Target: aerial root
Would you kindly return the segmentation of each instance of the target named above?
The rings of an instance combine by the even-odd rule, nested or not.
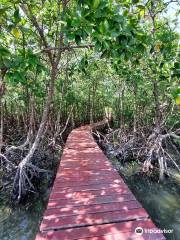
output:
[[[26,163],[22,161],[19,165],[15,176],[13,190],[18,192],[18,194],[17,198],[19,202],[21,198],[27,192],[35,192],[35,188],[32,182],[32,179],[35,177],[39,178],[39,174],[42,173],[51,173],[51,171],[45,170],[40,168],[36,166],[31,163]]]
[[[9,167],[13,168],[16,168],[16,166],[10,161],[8,159],[5,155],[0,153],[0,157],[1,165],[4,161]]]
[[[159,169],[159,180],[163,180],[165,174],[170,176],[170,167],[174,167],[180,173],[180,168],[176,160],[176,156],[180,156],[180,151],[178,146],[174,140],[179,140],[180,138],[179,134],[180,130],[179,129],[174,132],[169,132],[165,134],[161,134],[160,131],[153,131],[153,133],[149,135],[142,130],[139,130],[138,133],[127,133],[126,130],[116,129],[116,130],[106,135],[107,140],[105,145],[109,145],[106,143],[111,143],[113,150],[113,155],[117,157],[120,161],[125,162],[130,160],[137,160],[142,163],[142,171],[146,173],[148,172],[152,172],[153,169]],[[169,151],[170,148],[174,150],[174,153]],[[96,136],[99,137],[100,135],[96,133]]]
[[[6,149],[6,153],[8,154],[16,150],[21,150],[22,151],[26,150],[26,147],[29,146],[30,142],[29,138],[26,139],[26,140],[22,145],[18,146],[10,146],[10,147]]]
[[[147,155],[147,159],[144,162],[143,166],[143,170],[144,172],[148,172],[149,170],[153,169],[153,164],[152,164],[154,160],[157,160],[159,167],[159,179],[162,180],[163,180],[165,174],[169,175],[168,166],[170,162],[180,173],[180,168],[167,149],[167,145],[169,144],[174,146],[174,148],[178,154],[179,155],[180,153],[177,147],[174,145],[173,141],[174,137],[175,139],[179,139],[180,137],[174,133],[169,133],[167,134],[163,134],[165,135],[160,134],[151,138],[149,138],[149,140],[146,145],[146,149],[145,151]],[[164,146],[165,144],[165,148]]]

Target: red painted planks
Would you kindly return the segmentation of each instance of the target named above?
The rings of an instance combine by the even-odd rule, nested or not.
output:
[[[43,233],[38,236],[37,236],[36,240],[68,240],[87,239],[91,238],[100,237],[102,238],[102,236],[106,239],[108,235],[115,236],[119,234],[122,238],[118,239],[114,238],[113,240],[131,240],[135,239],[142,240],[165,240],[165,239],[162,234],[146,234],[144,230],[144,233],[140,236],[138,236],[135,232],[136,227],[142,227],[145,231],[145,229],[149,229],[156,228],[154,224],[153,224],[151,220],[143,220],[138,221],[131,221],[120,223],[107,224],[88,227],[86,227],[70,229],[54,231],[51,231]]]
[[[62,207],[71,205],[76,206],[97,204],[108,203],[119,202],[123,202],[128,201],[135,200],[135,197],[131,194],[117,195],[113,194],[115,195],[110,195],[94,197],[89,198],[73,199],[60,199],[50,200],[48,204],[48,207],[51,208],[58,207]]]
[[[80,191],[87,191],[100,190],[112,188],[123,188],[124,184],[125,183],[100,183],[96,184],[91,184],[80,186],[66,187],[59,185],[53,187],[53,192],[59,192],[66,193]]]
[[[47,208],[44,214],[43,220],[40,227],[41,232],[37,235],[36,240],[124,240],[136,239],[143,240],[158,240],[165,239],[162,234],[153,234],[143,233],[141,237],[135,233],[135,228],[140,226],[144,228],[156,228],[151,220],[147,220],[148,216],[147,212],[143,209],[118,173],[114,170],[112,165],[105,156],[100,148],[98,147],[90,133],[90,128],[87,126],[72,131],[67,140],[65,149],[64,149],[61,161],[52,190]]]
[[[47,209],[44,214],[44,218],[46,219],[50,219],[55,218],[61,216],[67,216],[80,214],[79,215],[90,213],[107,212],[124,210],[140,208],[141,206],[137,201],[133,200],[132,201],[122,202],[116,202],[105,204],[98,204],[83,206],[85,205],[77,206],[67,206],[63,208],[55,208]]]
[[[68,216],[60,217],[49,219],[43,219],[40,229],[42,231],[50,230],[55,229],[61,229],[78,227],[83,226],[87,226],[103,224],[111,223],[116,222],[120,222],[127,221],[144,218],[147,218],[148,216],[146,212],[143,208],[139,208],[139,209],[129,209],[118,211],[107,212],[97,213],[92,213],[81,215]]]
[[[120,180],[115,176],[112,175],[114,174],[111,175],[106,175],[92,176],[88,176],[84,177],[86,176],[78,177],[74,176],[70,177],[72,176],[66,177],[57,177],[56,180],[56,184],[63,184],[63,182],[73,182],[73,183],[75,182],[82,183],[80,182],[84,183],[95,182],[99,182],[108,181],[106,180],[112,181],[112,182],[117,180],[118,181]]]
[[[104,181],[103,181],[99,179],[95,179],[87,181],[78,181],[80,182],[76,181],[56,181],[56,178],[55,180],[54,187],[57,187],[61,184],[62,187],[70,187],[85,186],[93,185],[101,183],[103,183],[103,182],[107,184],[118,184],[122,183],[122,180],[120,179],[104,179]]]
[[[131,193],[127,187],[125,186],[123,186],[118,188],[113,188],[98,190],[91,190],[82,192],[80,191],[75,191],[72,193],[65,192],[65,193],[60,192],[56,191],[57,192],[53,191],[52,192],[50,196],[50,199],[67,199],[71,198],[76,199],[83,197],[87,197],[86,198],[90,196],[96,197],[97,196],[101,196],[115,194],[113,193],[129,194]]]

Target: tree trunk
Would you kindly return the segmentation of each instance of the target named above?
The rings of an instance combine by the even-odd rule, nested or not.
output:
[[[133,81],[133,91],[134,95],[133,104],[133,113],[134,117],[133,130],[134,134],[136,134],[137,130],[137,85],[135,81]]]
[[[31,149],[26,157],[26,159],[31,159],[35,151],[38,147],[40,142],[43,138],[44,133],[48,118],[49,113],[52,100],[53,97],[54,87],[57,71],[57,67],[53,66],[52,67],[51,74],[50,87],[49,85],[48,95],[45,107],[44,108],[42,119],[34,142]]]
[[[158,84],[156,78],[156,76],[155,76],[152,82],[153,84],[153,92],[155,107],[155,126],[157,130],[160,128],[160,110],[159,97],[158,88]]]
[[[119,107],[118,113],[118,115],[120,111],[120,128],[123,129],[124,127],[124,105],[123,107],[124,99],[124,83],[122,79],[119,79],[119,104],[118,109]]]
[[[0,154],[2,149],[3,143],[3,130],[4,124],[3,103],[3,96],[5,92],[5,87],[4,78],[7,71],[6,67],[5,69],[4,67],[2,70],[1,68],[0,84]]]
[[[14,182],[14,190],[18,180],[18,200],[20,199],[24,189],[22,177],[23,177],[23,172],[30,163],[35,152],[38,147],[44,136],[45,131],[51,104],[52,102],[54,89],[56,76],[57,74],[57,65],[55,64],[52,65],[51,73],[50,86],[49,84],[48,94],[42,117],[42,118],[36,137],[34,142],[26,157],[21,161],[18,167]]]
[[[4,117],[3,114],[4,116],[3,111],[3,104],[1,96],[0,99],[0,152],[1,154],[3,143],[3,130],[4,124],[3,117]]]

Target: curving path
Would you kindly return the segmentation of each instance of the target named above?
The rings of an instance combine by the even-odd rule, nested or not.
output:
[[[127,186],[98,146],[94,140],[90,132],[90,127],[86,126],[73,130],[69,136],[61,159],[61,163],[57,173],[53,188],[50,196],[47,208],[44,214],[42,222],[40,226],[40,232],[36,235],[36,240],[125,240],[162,240],[166,238],[160,233],[147,233],[148,228],[158,230],[149,218],[148,214],[134,196]],[[139,235],[134,231],[138,227],[144,228],[143,234]]]

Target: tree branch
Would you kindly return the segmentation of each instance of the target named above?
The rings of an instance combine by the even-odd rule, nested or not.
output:
[[[35,27],[39,34],[41,39],[42,39],[43,44],[45,48],[49,48],[49,46],[47,42],[46,37],[45,37],[43,29],[42,29],[38,23],[36,18],[33,14],[31,9],[27,3],[26,6],[27,4],[27,9],[24,4],[21,4],[21,7],[26,16],[28,17],[34,27]],[[51,64],[53,64],[53,59],[52,55],[50,51],[47,51],[48,56],[50,60]]]
[[[96,45],[94,45],[88,44],[90,45],[85,45],[75,46],[71,45],[73,46],[62,46],[58,48],[59,47],[51,47],[43,49],[42,51],[50,52],[51,51],[60,49],[62,51],[68,50],[71,51],[72,49],[87,48],[92,48]]]

